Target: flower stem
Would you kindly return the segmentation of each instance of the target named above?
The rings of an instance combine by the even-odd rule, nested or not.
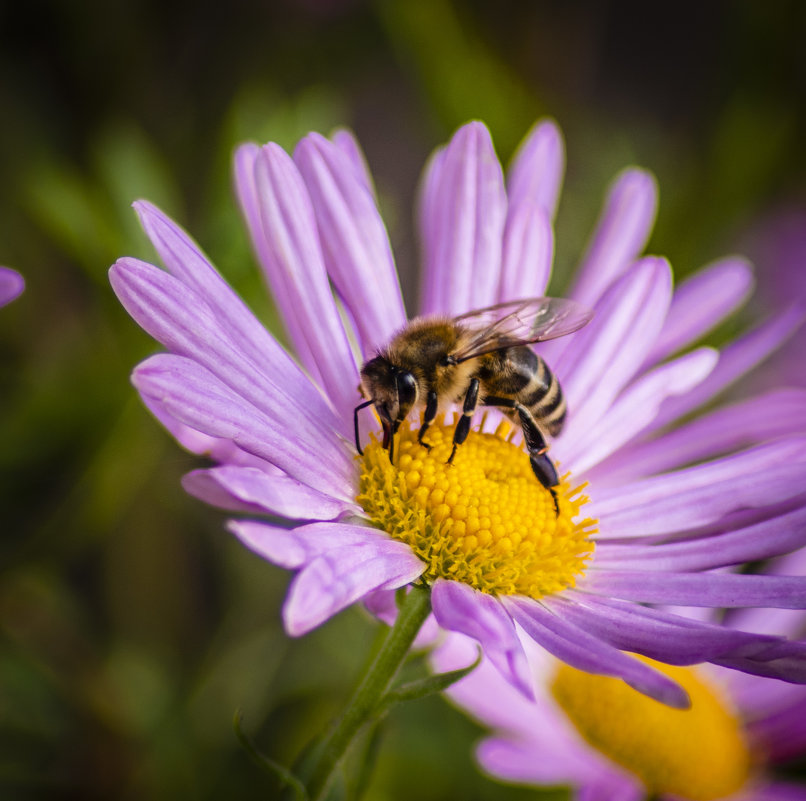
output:
[[[390,630],[383,644],[344,710],[316,749],[316,761],[310,767],[310,779],[306,782],[309,801],[322,801],[326,796],[333,775],[353,740],[367,721],[373,716],[404,660],[413,641],[430,612],[430,590],[424,586],[412,586],[401,605],[394,625]]]

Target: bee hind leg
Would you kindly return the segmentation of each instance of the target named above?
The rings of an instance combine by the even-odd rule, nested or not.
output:
[[[556,488],[560,483],[556,468],[547,454],[548,446],[543,435],[528,408],[512,399],[500,397],[489,396],[483,401],[484,405],[504,407],[515,410],[519,416],[525,443],[529,452],[530,463],[535,476],[543,487],[549,491],[553,499],[556,516],[559,516],[559,504]]]
[[[438,397],[435,390],[430,390],[428,393],[423,422],[418,434],[418,443],[429,451],[432,446],[423,440],[425,433],[436,417],[438,406]]]

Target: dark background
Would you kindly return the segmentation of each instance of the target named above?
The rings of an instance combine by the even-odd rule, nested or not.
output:
[[[411,210],[420,171],[428,153],[471,117],[485,120],[504,162],[536,118],[550,114],[565,131],[568,167],[559,217],[554,294],[561,293],[614,174],[626,164],[637,163],[657,174],[662,192],[658,222],[648,250],[668,255],[680,276],[727,252],[746,251],[757,261],[759,293],[742,318],[752,321],[804,289],[806,252],[806,4],[794,2],[449,2],[445,0],[267,0],[261,3],[62,2],[0,3],[0,262],[23,272],[28,286],[23,296],[0,312],[0,798],[151,799],[275,798],[278,788],[241,752],[230,725],[235,708],[243,709],[245,728],[268,754],[287,762],[343,702],[378,628],[355,608],[299,641],[283,634],[278,613],[290,575],[251,556],[222,529],[222,516],[183,495],[178,478],[199,463],[179,449],[142,408],[127,379],[131,368],[156,347],[126,316],[107,285],[106,269],[120,254],[154,258],[128,204],[138,197],[149,197],[188,229],[268,325],[275,325],[230,190],[230,157],[240,140],[272,140],[290,149],[305,132],[347,125],[356,130],[374,174],[410,308],[414,308],[417,253]],[[479,730],[438,698],[412,704],[391,716],[368,799],[526,799],[536,791],[495,785],[475,772],[470,751]]]

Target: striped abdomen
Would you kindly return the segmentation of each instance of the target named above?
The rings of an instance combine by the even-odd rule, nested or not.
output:
[[[540,428],[553,437],[560,433],[566,416],[566,404],[559,382],[544,360],[527,347],[523,346],[494,352],[481,357],[481,363],[477,375],[483,387],[483,395],[507,397],[515,400],[529,410]]]

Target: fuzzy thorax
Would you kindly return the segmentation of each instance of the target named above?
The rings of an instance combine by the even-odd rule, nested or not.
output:
[[[374,437],[362,455],[358,501],[374,525],[407,544],[427,566],[423,576],[429,583],[440,577],[455,580],[492,595],[520,594],[536,598],[575,586],[595,548],[590,538],[596,522],[588,518],[574,522],[585,499],[579,487],[572,490],[565,478],[557,488],[559,516],[551,494],[534,477],[527,454],[504,436],[510,428],[505,422],[495,434],[473,431],[458,449],[452,464],[446,464],[452,447],[453,427],[439,420],[428,431],[426,439],[432,446],[429,450],[417,443],[417,430],[404,423],[396,440],[395,465]]]

